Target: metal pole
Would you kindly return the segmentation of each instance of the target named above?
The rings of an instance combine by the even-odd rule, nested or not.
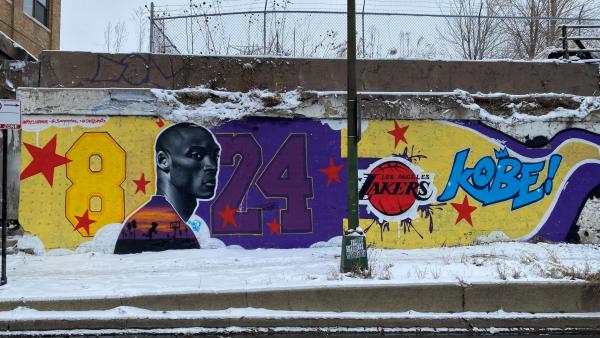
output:
[[[264,10],[263,15],[263,55],[266,55],[266,24],[267,6],[268,0],[265,0]]]
[[[195,54],[194,39],[195,41],[193,26],[193,20],[195,13],[193,9],[192,3],[191,0],[190,1],[190,30],[191,42],[192,54]],[[164,30],[163,29],[163,34],[165,34]]]
[[[7,284],[6,254],[7,236],[7,229],[8,225],[7,218],[7,178],[8,174],[7,169],[8,138],[6,129],[2,130],[3,145],[2,152],[3,150],[2,177],[2,243],[2,267],[0,285],[3,285]]]
[[[363,0],[362,13],[362,57],[365,58],[366,58],[365,39],[365,21],[364,23],[365,17],[365,8],[366,0]]]
[[[150,53],[154,53],[154,14],[155,16],[154,2],[151,2],[150,11],[150,38],[149,45]]]
[[[578,18],[578,25],[581,25],[582,21],[582,17],[585,5],[584,3],[581,7]],[[581,36],[581,28],[579,28],[578,31],[578,35]]]
[[[569,60],[568,42],[567,37],[567,27],[568,26],[564,25],[562,27],[562,41],[563,53],[563,57],[565,60]]]
[[[340,270],[343,272],[358,271],[362,272],[368,269],[368,262],[366,240],[364,233],[359,227],[358,192],[358,167],[357,163],[358,131],[358,117],[356,75],[356,19],[355,0],[348,0],[347,27],[347,145],[348,195],[348,232],[343,234]]]
[[[348,215],[349,229],[356,229],[359,223],[358,212],[358,183],[357,160],[357,100],[356,75],[356,22],[355,0],[348,0],[348,9],[347,32],[348,39],[347,54],[347,127],[348,161]]]

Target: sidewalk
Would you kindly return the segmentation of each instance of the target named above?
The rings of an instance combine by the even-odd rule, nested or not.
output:
[[[373,268],[368,278],[338,273],[340,249],[333,240],[330,246],[306,249],[278,250],[271,249],[245,250],[233,247],[217,249],[173,251],[120,256],[95,252],[75,253],[62,250],[35,256],[21,254],[8,257],[9,284],[0,288],[0,330],[19,331],[62,329],[111,329],[156,328],[298,327],[306,328],[333,327],[360,328],[384,327],[391,328],[449,328],[468,331],[477,328],[523,328],[535,330],[575,328],[600,331],[600,245],[501,243],[467,247],[409,250],[374,250],[369,253]]]

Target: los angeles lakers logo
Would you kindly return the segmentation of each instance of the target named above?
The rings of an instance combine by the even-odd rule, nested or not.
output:
[[[396,157],[392,157],[379,160],[370,165],[368,169],[359,173],[361,178],[359,196],[359,204],[367,206],[367,210],[382,220],[397,222],[407,218],[414,219],[418,218],[418,206],[435,202],[436,196],[436,189],[433,183],[433,174],[423,173],[420,167],[402,158]]]

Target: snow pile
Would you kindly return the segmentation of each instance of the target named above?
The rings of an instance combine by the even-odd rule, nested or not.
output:
[[[222,121],[240,119],[246,116],[258,115],[266,109],[279,110],[291,110],[300,106],[300,90],[273,93],[267,90],[254,89],[247,92],[233,92],[216,90],[199,87],[200,88],[189,88],[178,90],[151,89],[152,93],[156,96],[159,102],[165,103],[173,108],[172,112],[166,113],[163,118],[177,122],[198,121],[196,122],[215,120]]]
[[[26,49],[22,46],[7,35],[0,31],[0,41],[4,39],[8,40],[13,43],[12,44],[13,48],[23,50],[35,61],[38,61],[37,58],[33,57],[33,54],[31,53]]]
[[[119,235],[123,227],[123,225],[119,223],[107,224],[109,225],[104,226],[97,231],[92,241],[87,242],[82,244],[77,248],[76,253],[86,253],[95,252],[99,253],[110,254],[114,253],[114,249]]]
[[[480,236],[472,243],[475,244],[485,244],[499,242],[508,242],[512,241],[504,232],[498,231],[492,231],[486,236]]]
[[[311,245],[311,248],[324,248],[328,247],[341,248],[342,244],[343,237],[341,236],[337,236],[332,238],[326,242],[317,242]]]
[[[474,95],[462,90],[455,90],[454,93],[457,97],[457,101],[463,107],[478,112],[481,119],[490,122],[511,124],[517,122],[546,121],[561,119],[584,119],[593,112],[600,110],[600,96],[580,96],[565,94],[556,94],[552,93],[540,94],[518,95],[510,95],[503,93],[484,94],[478,93]],[[513,101],[538,98],[553,98],[557,100],[571,100],[580,105],[575,109],[570,109],[562,107],[558,107],[551,111],[543,115],[534,115],[522,113],[521,110],[527,106],[530,108],[535,108],[536,104],[532,102],[520,102],[516,104]],[[475,103],[474,97],[487,99],[494,98],[504,98],[511,102],[507,106],[511,111],[511,115],[504,117],[491,113],[479,105]]]
[[[48,256],[62,256],[71,255],[75,253],[75,251],[68,249],[53,249],[46,252],[47,257]]]
[[[340,98],[347,93],[343,91],[308,91],[304,93],[300,90],[275,92],[255,89],[245,92],[232,92],[199,87],[175,90],[151,89],[159,104],[164,104],[162,118],[177,122],[194,122],[210,126],[219,124],[224,121],[240,119],[249,116],[268,116],[289,117],[302,116],[310,118],[322,118],[330,116],[332,110],[340,114],[334,118],[342,118],[346,103]],[[550,93],[519,95],[512,95],[504,93],[474,94],[458,89],[452,92],[360,92],[364,96],[386,96],[383,102],[389,105],[399,104],[417,96],[427,103],[430,97],[442,97],[458,103],[458,107],[463,107],[475,112],[481,120],[497,123],[511,124],[517,122],[543,121],[573,119],[584,119],[594,112],[600,111],[600,97]],[[321,99],[325,97],[335,98],[327,103],[313,103],[311,98]],[[335,129],[343,126],[341,121],[335,121],[330,126]],[[557,107],[548,112],[548,105]],[[480,102],[490,103],[490,108]],[[398,97],[393,101],[388,97]]]
[[[27,63],[24,61],[12,61],[9,63],[9,67],[11,71],[21,71],[26,67]]]
[[[5,78],[5,80],[4,87],[8,90],[12,92],[15,92],[15,88],[13,83],[7,78]]]
[[[463,247],[403,250],[395,249],[378,250],[368,249],[369,261],[374,268],[372,279],[364,279],[339,272],[341,250],[338,237],[328,242],[333,246],[302,249],[268,249],[246,250],[233,246],[209,250],[176,250],[126,255],[103,254],[98,252],[74,253],[52,251],[42,256],[22,255],[9,255],[7,263],[10,292],[0,292],[0,300],[66,299],[84,297],[111,297],[196,292],[284,289],[299,287],[311,287],[322,288],[342,286],[387,285],[408,285],[428,283],[456,283],[567,282],[600,273],[600,245],[585,245],[509,242]],[[115,235],[107,229],[105,238]]]
[[[30,235],[24,235],[17,241],[16,247],[19,252],[23,252],[35,255],[42,255],[45,251],[45,247],[41,240],[34,236]]]
[[[202,218],[194,214],[188,221],[188,222],[192,227],[193,232],[197,239],[202,249],[214,249],[223,248],[227,246],[220,240],[216,238],[211,237],[210,231],[207,225]]]

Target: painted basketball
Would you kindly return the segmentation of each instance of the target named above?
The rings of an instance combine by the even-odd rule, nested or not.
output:
[[[393,216],[402,214],[412,207],[416,200],[414,194],[407,190],[410,185],[418,184],[417,177],[409,167],[402,163],[395,161],[391,161],[380,164],[370,172],[376,176],[372,184],[369,199],[371,205],[383,214]]]

